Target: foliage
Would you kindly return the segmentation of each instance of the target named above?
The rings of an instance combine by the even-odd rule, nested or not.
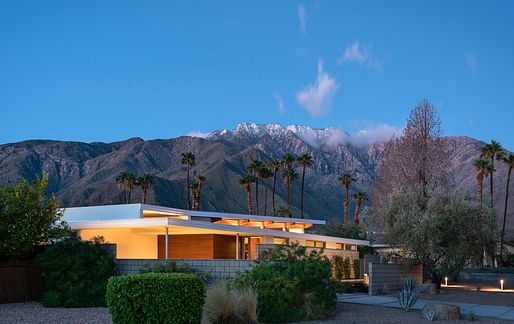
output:
[[[318,234],[322,235],[338,237],[353,239],[357,239],[361,240],[366,238],[366,234],[363,227],[359,224],[349,223],[345,224],[332,222],[319,228]]]
[[[18,184],[14,185],[9,184],[0,186],[0,257],[26,257],[35,251],[35,249],[45,243],[51,238],[61,234],[60,231],[64,228],[65,224],[61,221],[62,213],[54,196],[48,197],[44,194],[48,184],[48,176],[44,175],[35,179],[34,181],[21,180]]]
[[[409,277],[403,279],[403,286],[399,293],[398,299],[400,305],[404,310],[409,311],[414,304],[416,303],[417,299],[417,295],[415,292],[416,285],[416,281],[415,278]]]
[[[350,279],[351,275],[351,266],[350,259],[347,257],[343,259],[342,265],[343,271],[343,275],[345,279]]]
[[[210,277],[208,273],[198,272],[192,267],[187,264],[179,264],[174,261],[170,260],[164,263],[160,263],[156,265],[152,265],[147,263],[143,265],[143,266],[139,271],[140,274],[149,273],[181,273],[194,274],[202,278],[205,283],[210,283]]]
[[[426,266],[432,275],[433,283],[440,284],[443,273],[450,277],[454,276],[467,264],[475,258],[479,258],[484,248],[494,244],[496,233],[495,217],[493,211],[476,201],[467,194],[459,192],[437,192],[432,195],[424,209],[419,206],[416,196],[403,191],[396,191],[391,194],[386,214],[387,224],[387,239],[389,243],[405,251],[405,255]]]
[[[240,287],[254,287],[258,295],[258,319],[263,322],[288,322],[303,319],[310,319],[324,318],[335,309],[336,303],[335,287],[331,279],[331,262],[320,252],[313,250],[308,252],[306,248],[296,244],[291,246],[281,245],[264,252],[261,258],[251,270],[241,274],[235,279],[235,286]]]
[[[424,318],[429,321],[434,321],[435,313],[433,310],[429,310],[425,313],[424,314]]]
[[[243,289],[231,287],[224,281],[219,281],[207,290],[206,295],[205,303],[203,307],[203,321],[213,324],[242,324],[257,323],[257,294],[252,289],[246,288]]]
[[[343,267],[344,259],[342,256],[338,255],[334,255],[332,258],[333,270],[333,277],[338,280],[340,280],[344,279],[344,272]]]
[[[466,315],[466,319],[469,321],[475,321],[477,320],[477,316],[476,315],[471,308],[470,308],[467,313]]]
[[[355,259],[354,258],[352,267],[353,265],[354,276],[355,278],[359,278],[360,276],[360,261],[359,259]]]
[[[107,281],[114,273],[114,260],[110,252],[103,248],[101,238],[86,242],[74,237],[70,237],[58,242],[51,246],[47,247],[43,253],[37,256],[36,260],[41,264],[43,278],[47,290],[40,301],[47,307],[88,307],[105,306],[104,298]]]
[[[286,206],[279,206],[274,213],[274,216],[283,217],[288,217],[289,213],[289,211]]]
[[[202,306],[204,302],[204,282],[198,277],[191,274],[169,273],[147,273],[135,275],[111,277],[107,283],[106,301],[113,319],[113,323],[199,323],[202,315]]]

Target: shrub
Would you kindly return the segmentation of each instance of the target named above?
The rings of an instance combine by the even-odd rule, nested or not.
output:
[[[350,279],[351,275],[350,260],[347,256],[343,261],[342,264],[343,275],[344,279]]]
[[[231,287],[224,281],[219,281],[207,290],[205,303],[203,307],[203,321],[207,323],[216,324],[233,324],[231,323],[246,324],[257,323],[257,317],[256,313],[257,307],[257,294],[251,289],[243,289]]]
[[[36,260],[41,264],[43,279],[47,290],[43,295],[41,301],[45,307],[92,307],[105,306],[105,291],[108,278],[114,274],[115,263],[111,254],[101,246],[102,240],[98,239],[88,242],[82,241],[76,237],[70,237],[47,247],[43,253],[37,256]]]
[[[194,274],[198,276],[203,279],[205,283],[210,283],[210,277],[208,273],[198,272],[192,267],[187,264],[178,264],[174,261],[169,260],[165,263],[160,263],[156,265],[144,264],[142,268],[139,271],[140,274],[147,273],[183,273]]]
[[[333,274],[334,278],[338,280],[342,280],[344,276],[343,265],[344,258],[342,256],[338,255],[334,255],[332,258],[333,268]]]
[[[197,276],[191,274],[171,273],[148,273],[127,276],[111,277],[107,283],[106,301],[113,319],[113,323],[199,323],[202,315],[202,306],[204,302],[204,282]]]
[[[360,276],[360,260],[358,259],[354,259],[353,262],[353,266],[354,278],[359,278]]]
[[[403,279],[403,287],[400,292],[398,297],[400,306],[404,309],[404,310],[409,311],[414,304],[415,304],[417,300],[417,296],[415,292],[416,285],[416,281],[415,278],[409,277]]]
[[[266,322],[287,322],[305,319],[319,319],[327,317],[329,313],[335,309],[336,303],[335,287],[331,279],[331,263],[322,253],[315,250],[307,252],[306,248],[296,244],[289,246],[280,245],[264,252],[261,258],[252,269],[238,276],[235,280],[236,287],[255,287],[258,297],[257,311],[259,321]]]

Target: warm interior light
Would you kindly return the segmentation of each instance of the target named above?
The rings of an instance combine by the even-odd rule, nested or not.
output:
[[[502,278],[500,281],[500,290],[502,290],[503,292],[504,288],[504,281]]]

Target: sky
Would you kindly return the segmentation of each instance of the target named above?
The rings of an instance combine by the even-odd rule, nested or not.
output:
[[[28,1],[0,0],[0,144],[30,139],[45,139],[110,142],[135,137],[147,139],[168,138],[189,134],[201,134],[220,129],[232,129],[241,122],[297,124],[320,128],[336,127],[352,133],[365,130],[382,139],[403,128],[411,109],[426,97],[435,107],[440,115],[444,135],[466,135],[485,141],[496,139],[512,152],[514,145],[514,1],[508,1],[198,1]]]

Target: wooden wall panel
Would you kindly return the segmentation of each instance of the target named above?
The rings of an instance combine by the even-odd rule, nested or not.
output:
[[[236,247],[235,240],[236,240],[234,236],[218,235],[214,235],[214,259],[235,259]]]
[[[169,235],[168,239],[169,259],[235,259],[235,237],[233,236],[206,234],[192,234],[190,235]],[[165,259],[165,235],[158,235],[158,259]]]

